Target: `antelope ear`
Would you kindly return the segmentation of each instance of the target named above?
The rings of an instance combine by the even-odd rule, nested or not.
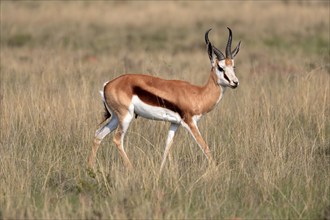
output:
[[[235,56],[236,56],[240,49],[240,47],[241,41],[239,41],[238,45],[236,47],[232,52],[233,59]]]
[[[213,47],[211,43],[212,42],[208,42],[207,47],[207,49],[210,61],[212,66],[214,66],[216,58],[216,56],[214,52]]]

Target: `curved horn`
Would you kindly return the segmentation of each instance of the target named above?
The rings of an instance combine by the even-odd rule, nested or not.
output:
[[[215,47],[213,46],[214,53],[215,53],[219,61],[222,60],[226,59],[225,58],[225,57],[221,51]]]
[[[225,57],[221,51],[214,46],[212,46],[213,50],[216,55],[219,61],[220,60],[221,60],[225,59]],[[205,41],[207,45],[210,43],[208,36],[209,32],[213,29],[211,27],[205,34]]]
[[[226,58],[230,58],[232,59],[231,47],[232,41],[232,32],[230,28],[228,27],[227,27],[229,31],[228,42],[227,41],[226,52]]]
[[[213,29],[211,27],[205,34],[205,41],[207,45],[209,42],[208,36],[209,32]]]
[[[232,57],[235,57],[239,51],[241,42],[240,40],[238,44],[236,47],[232,52],[231,55],[232,53]]]

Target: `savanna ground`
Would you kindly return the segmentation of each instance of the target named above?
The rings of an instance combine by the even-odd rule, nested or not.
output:
[[[137,218],[181,219],[186,218],[276,218],[330,218],[330,123],[329,114],[330,108],[329,1],[279,2],[226,2],[69,2],[59,1],[13,2],[1,1],[1,61],[0,208],[0,218],[58,219],[63,218],[110,218],[114,219]],[[127,172],[112,141],[112,135],[106,138],[99,151],[94,175],[86,170],[86,159],[91,149],[94,133],[101,118],[103,107],[98,93],[104,82],[124,73],[146,73],[169,79],[181,79],[200,85],[206,82],[210,69],[209,61],[204,43],[204,34],[211,26],[210,40],[223,51],[227,38],[227,26],[232,28],[234,36],[233,46],[242,39],[241,51],[236,58],[236,72],[241,84],[236,90],[227,90],[219,106],[200,121],[200,130],[211,149],[218,166],[209,168],[205,157],[188,133],[182,127],[175,138],[171,156],[161,177],[157,179],[169,123],[148,121],[139,117],[132,122],[125,140],[126,151],[135,168],[133,172]]]

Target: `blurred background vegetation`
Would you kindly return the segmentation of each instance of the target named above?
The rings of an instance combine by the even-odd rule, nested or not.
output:
[[[329,1],[286,1],[227,1],[183,2],[113,1],[1,1],[0,68],[1,73],[0,136],[0,218],[178,218],[276,218],[330,218],[329,185],[330,152],[329,85],[330,66],[329,25]],[[233,30],[233,45],[242,40],[241,50],[235,60],[240,86],[237,90],[228,90],[219,106],[200,121],[200,129],[219,165],[213,170],[208,169],[206,160],[188,133],[180,129],[174,141],[172,156],[161,179],[156,179],[168,127],[167,123],[149,121],[139,118],[132,122],[125,143],[128,155],[136,168],[134,172],[126,172],[110,137],[104,141],[98,155],[97,172],[91,176],[85,171],[87,157],[103,109],[98,93],[104,82],[124,73],[146,73],[164,78],[185,80],[200,85],[206,82],[210,68],[204,42],[204,33],[211,27],[210,40],[223,51],[227,40],[227,26]]]

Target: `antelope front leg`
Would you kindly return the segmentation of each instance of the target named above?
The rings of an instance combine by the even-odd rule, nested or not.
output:
[[[186,124],[184,124],[184,127],[190,132],[194,139],[202,150],[204,154],[207,158],[210,164],[213,163],[213,159],[209,148],[207,144],[204,140],[200,133],[196,123],[197,122],[191,121],[190,122],[186,122]]]
[[[173,138],[177,129],[179,126],[179,124],[174,124],[173,122],[170,126],[169,133],[168,131],[168,136],[166,142],[165,150],[164,152],[162,161],[161,166],[159,173],[161,174],[162,171],[166,161],[166,159],[168,155],[173,142]]]

